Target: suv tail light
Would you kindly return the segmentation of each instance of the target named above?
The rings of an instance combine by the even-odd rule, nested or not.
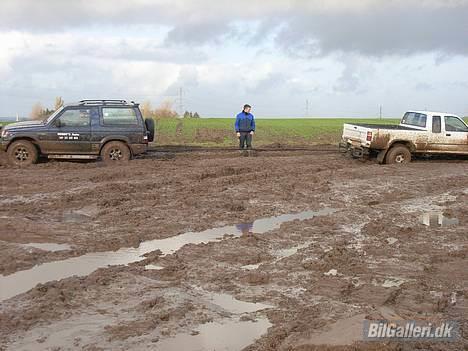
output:
[[[371,140],[372,142],[372,132],[367,132],[367,139],[366,140],[370,142]]]

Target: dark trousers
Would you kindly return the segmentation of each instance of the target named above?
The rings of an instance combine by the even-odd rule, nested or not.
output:
[[[251,136],[250,132],[240,132],[239,144],[239,148],[244,150],[245,144],[249,150],[252,146],[252,134]]]

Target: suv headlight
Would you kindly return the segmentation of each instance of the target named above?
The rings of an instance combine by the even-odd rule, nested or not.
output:
[[[7,138],[11,136],[12,134],[12,133],[5,129],[4,128],[1,132],[1,138]]]

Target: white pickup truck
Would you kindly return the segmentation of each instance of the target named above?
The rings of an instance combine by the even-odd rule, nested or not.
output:
[[[355,124],[344,124],[342,139],[339,146],[341,151],[351,153],[354,158],[376,155],[379,163],[409,163],[413,154],[453,154],[468,155],[468,126],[462,119],[454,114],[424,111],[407,111],[401,120],[399,125]]]

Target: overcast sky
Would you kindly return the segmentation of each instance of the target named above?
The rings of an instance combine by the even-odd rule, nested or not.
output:
[[[0,0],[0,116],[28,115],[35,101],[53,107],[54,96],[62,96],[66,102],[87,98],[123,98],[143,102],[148,100],[155,106],[166,100],[173,100],[175,109],[179,109],[179,92],[182,87],[183,109],[199,112],[203,116],[233,116],[245,102],[252,104],[256,115],[303,117],[306,113],[306,99],[310,116],[377,116],[381,104],[385,116],[400,116],[406,109],[424,109],[439,110],[468,115],[468,0],[191,0],[40,0]]]

